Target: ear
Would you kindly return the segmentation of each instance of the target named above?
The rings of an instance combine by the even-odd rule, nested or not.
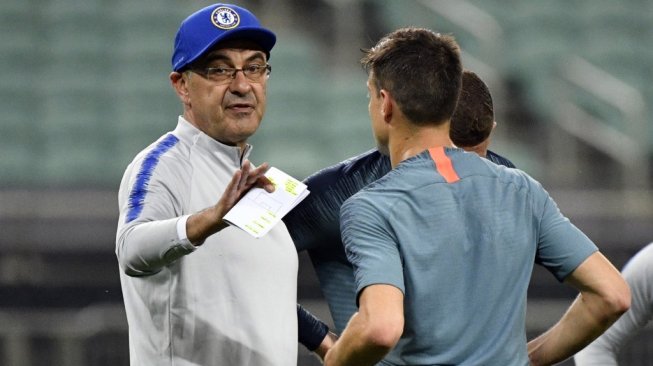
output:
[[[381,112],[385,121],[389,123],[392,118],[393,114],[394,100],[391,94],[387,90],[383,89],[380,91],[381,97]]]
[[[188,88],[187,82],[188,83],[187,77],[186,77],[181,73],[172,71],[169,76],[170,81],[173,88],[180,99],[185,105],[190,103]]]
[[[495,121],[493,121],[492,130],[497,126],[497,122]]]

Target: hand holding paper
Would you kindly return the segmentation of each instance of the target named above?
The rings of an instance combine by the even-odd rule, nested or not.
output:
[[[275,186],[275,191],[270,193],[261,188],[254,188],[245,194],[241,199],[224,217],[224,221],[232,225],[240,228],[257,238],[263,236],[275,225],[293,208],[300,202],[310,193],[305,184],[289,175],[276,168],[271,167],[265,175]]]

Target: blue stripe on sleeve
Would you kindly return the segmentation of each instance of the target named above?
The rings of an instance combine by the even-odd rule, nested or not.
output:
[[[180,140],[175,136],[169,133],[165,138],[160,141],[147,155],[143,161],[137,176],[133,187],[129,196],[129,209],[126,218],[126,224],[136,219],[141,213],[143,209],[143,203],[147,192],[147,188],[152,174],[162,155],[175,145]]]

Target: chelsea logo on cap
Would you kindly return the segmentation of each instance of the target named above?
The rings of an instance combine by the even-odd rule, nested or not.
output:
[[[181,24],[176,34],[172,60],[173,70],[177,72],[184,69],[219,43],[227,39],[242,39],[251,41],[259,45],[266,54],[269,60],[271,50],[276,42],[275,34],[262,26],[256,16],[246,9],[235,5],[227,4],[214,4],[205,7],[188,16]]]
[[[237,12],[232,9],[228,7],[218,7],[213,11],[211,15],[211,19],[214,25],[221,29],[232,29],[236,27],[240,22],[240,18]]]

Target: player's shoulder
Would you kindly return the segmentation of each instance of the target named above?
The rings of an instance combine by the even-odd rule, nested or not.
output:
[[[344,182],[349,182],[363,186],[377,179],[382,176],[390,170],[390,160],[376,149],[372,149],[320,170],[306,178],[304,182],[309,188],[313,192],[329,188]]]
[[[506,165],[494,163],[486,159],[482,159],[501,181],[510,184],[514,185],[520,188],[524,188],[531,189],[535,188],[540,189],[542,185],[527,173],[520,169],[507,167]]]
[[[346,202],[357,202],[361,204],[378,207],[391,205],[395,198],[401,195],[406,189],[405,175],[400,169],[388,167],[389,170],[381,176],[367,184],[350,197]]]
[[[432,183],[432,178],[437,177],[433,172],[433,162],[427,150],[424,152],[406,159],[393,168],[389,165],[387,173],[365,186],[357,195],[359,197],[382,195],[386,198],[394,197],[396,193],[407,191],[422,185]]]
[[[486,158],[496,164],[502,165],[507,167],[510,168],[516,168],[516,167],[513,162],[509,160],[509,159],[490,150],[487,150],[486,154]]]
[[[519,191],[532,202],[537,205],[544,205],[550,199],[550,195],[541,183],[527,173],[517,168],[508,168],[505,166],[487,162],[496,171],[498,179],[504,186],[509,187],[516,191]]]
[[[534,190],[544,192],[541,184],[525,172],[517,168],[511,167],[507,164],[501,164],[488,158],[483,158],[473,152],[468,152],[461,149],[456,149],[452,151],[450,156],[453,162],[454,167],[461,179],[476,179],[479,177],[495,180],[501,184],[506,185],[510,185],[517,189],[525,189],[530,191]]]

